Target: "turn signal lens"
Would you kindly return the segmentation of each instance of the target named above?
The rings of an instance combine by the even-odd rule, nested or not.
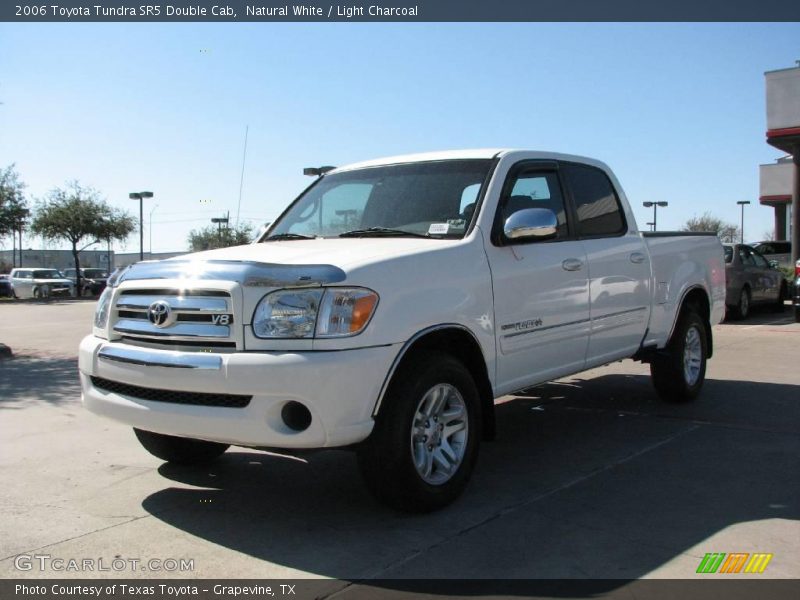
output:
[[[95,336],[105,339],[107,338],[107,334],[106,329],[109,315],[112,290],[107,287],[103,292],[98,300],[95,310],[93,322],[94,327],[93,332]]]
[[[320,313],[317,326],[316,337],[341,337],[355,335],[361,332],[370,321],[378,302],[378,297],[376,293],[370,290],[362,288],[328,288],[320,306]]]

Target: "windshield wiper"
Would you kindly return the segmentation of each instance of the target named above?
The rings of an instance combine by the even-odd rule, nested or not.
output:
[[[394,236],[399,237],[403,236],[424,238],[428,238],[429,236],[425,234],[421,234],[409,231],[398,229],[379,227],[371,227],[364,229],[356,229],[339,234],[339,238],[356,237],[390,237]]]
[[[263,240],[264,242],[268,241],[291,240],[316,239],[319,236],[310,236],[301,234],[293,233],[281,233],[272,235]]]

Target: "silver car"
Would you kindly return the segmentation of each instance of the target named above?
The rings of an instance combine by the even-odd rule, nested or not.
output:
[[[727,283],[726,288],[726,304],[729,316],[739,319],[745,319],[749,315],[751,306],[758,304],[770,304],[778,310],[783,310],[785,301],[788,297],[788,287],[782,272],[751,247],[744,244],[724,244]]]
[[[56,269],[28,268],[16,268],[11,271],[10,276],[12,295],[17,298],[44,298],[54,295],[62,295],[73,296],[74,283],[66,278]]]

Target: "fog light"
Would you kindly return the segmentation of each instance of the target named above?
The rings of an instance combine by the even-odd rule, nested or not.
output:
[[[284,405],[281,411],[281,417],[285,425],[294,431],[301,432],[305,430],[310,426],[312,418],[310,411],[301,403],[294,401],[290,401]]]

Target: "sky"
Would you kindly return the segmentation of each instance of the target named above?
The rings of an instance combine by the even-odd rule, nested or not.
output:
[[[304,166],[339,165],[394,154],[462,148],[507,147],[581,154],[604,160],[614,170],[632,204],[641,230],[653,217],[642,201],[669,201],[658,213],[658,229],[679,229],[688,218],[707,212],[738,225],[740,199],[753,202],[745,210],[745,238],[755,241],[773,229],[773,209],[758,205],[758,165],[774,161],[782,154],[766,144],[764,71],[793,67],[800,56],[800,23],[688,24],[511,23],[431,24],[329,23],[0,24],[0,167],[15,163],[33,203],[72,179],[97,189],[108,202],[138,217],[138,202],[127,199],[130,191],[153,190],[155,198],[144,201],[145,251],[185,251],[189,232],[228,212],[236,221],[246,128],[248,136],[239,218],[256,226],[272,219],[311,182],[301,174]],[[138,252],[138,233],[132,236],[119,251]],[[28,239],[23,247],[41,247],[41,241]]]

